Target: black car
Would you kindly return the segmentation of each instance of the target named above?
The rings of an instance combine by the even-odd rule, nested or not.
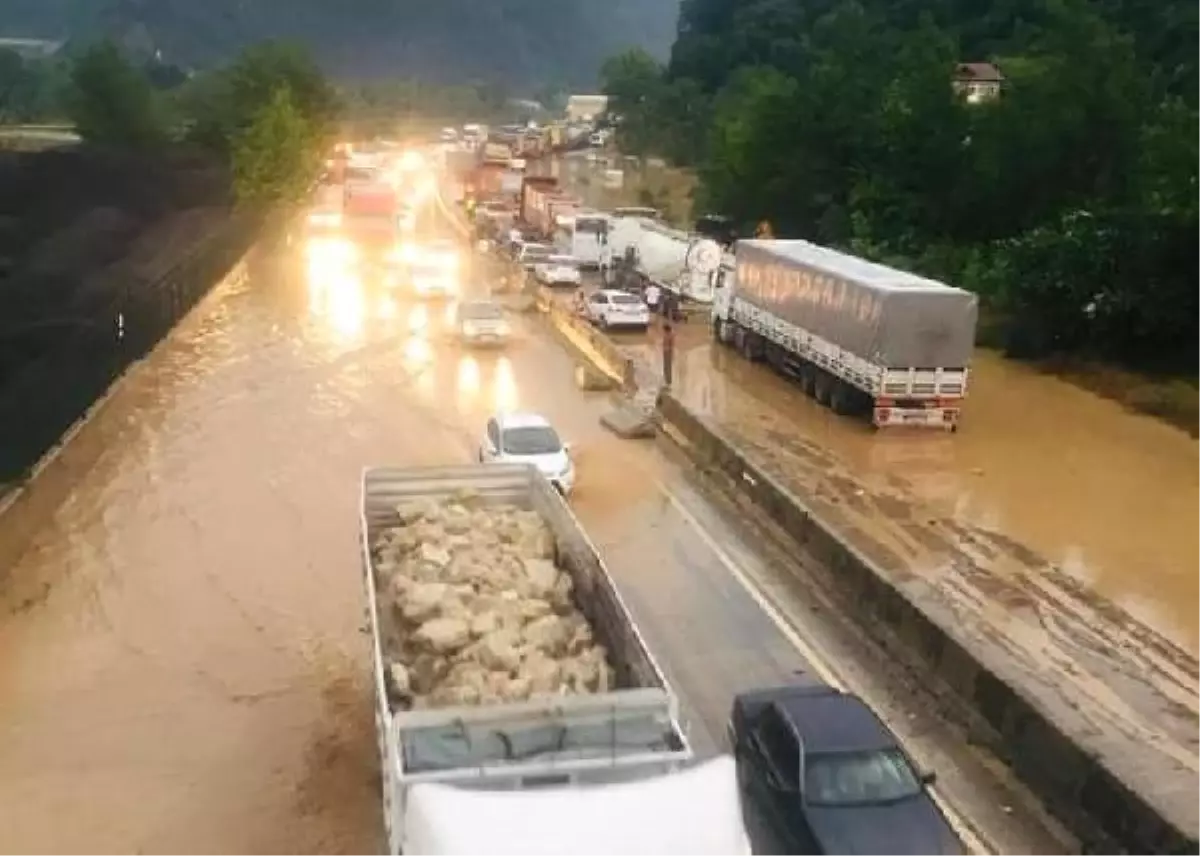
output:
[[[735,698],[730,723],[730,741],[735,754],[743,797],[758,813],[783,852],[805,854],[963,854],[964,847],[928,793],[934,775],[920,773],[889,730],[861,699],[822,684],[813,683],[744,693]]]

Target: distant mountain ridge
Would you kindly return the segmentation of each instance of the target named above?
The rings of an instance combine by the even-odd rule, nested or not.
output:
[[[591,85],[605,56],[636,44],[665,59],[674,38],[679,0],[409,0],[94,0],[1,0],[0,5],[0,36],[74,40],[107,34],[140,50],[161,50],[165,60],[200,68],[228,58],[249,43],[271,38],[293,39],[308,44],[330,73],[355,78],[414,76],[441,82],[480,80],[527,86],[554,84]]]

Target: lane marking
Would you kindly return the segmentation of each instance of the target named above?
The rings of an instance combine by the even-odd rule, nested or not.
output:
[[[697,533],[701,539],[754,602],[771,621],[784,638],[796,649],[822,681],[843,692],[854,692],[837,675],[824,657],[798,633],[792,624],[750,578],[737,562],[717,541],[708,530],[673,492],[660,481],[656,484],[674,508]],[[971,827],[962,815],[952,808],[934,787],[930,787],[927,791],[971,854],[986,854],[990,852],[983,840]],[[866,697],[859,693],[854,693],[867,701]]]

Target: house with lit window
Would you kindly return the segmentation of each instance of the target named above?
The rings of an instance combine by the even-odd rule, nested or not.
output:
[[[1000,95],[1004,80],[1003,74],[994,64],[986,62],[973,62],[957,64],[953,86],[956,91],[965,97],[969,103],[978,103],[994,99]]]

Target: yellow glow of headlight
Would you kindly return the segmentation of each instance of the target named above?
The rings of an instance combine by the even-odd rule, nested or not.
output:
[[[320,273],[327,274],[339,271],[357,260],[358,255],[357,248],[345,241],[333,240],[313,240],[306,245],[306,254],[310,269],[314,273]]]
[[[424,159],[419,151],[411,150],[407,150],[402,155],[400,159],[400,169],[407,171],[414,171],[424,168]]]
[[[335,227],[341,224],[342,218],[340,212],[320,211],[310,212],[308,219],[309,225]]]

